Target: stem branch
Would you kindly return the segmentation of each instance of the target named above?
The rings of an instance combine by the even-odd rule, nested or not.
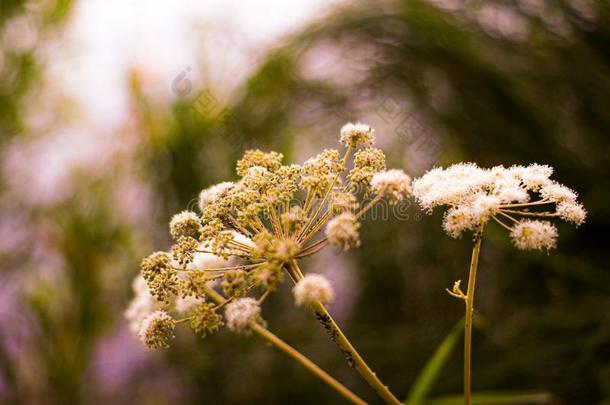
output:
[[[352,403],[359,405],[366,405],[367,403],[360,398],[346,387],[331,376],[310,360],[291,346],[264,327],[258,324],[254,323],[251,327],[254,332],[265,339],[298,362]],[[228,301],[220,294],[207,286],[203,288],[206,295],[219,305],[222,305]]]

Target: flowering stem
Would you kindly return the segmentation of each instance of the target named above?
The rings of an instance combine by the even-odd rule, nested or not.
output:
[[[261,325],[255,323],[251,325],[251,330],[271,343],[298,362],[352,403],[360,405],[368,404],[360,398],[346,387],[335,379],[298,351]],[[228,301],[223,296],[211,288],[207,286],[203,288],[205,294],[220,306],[225,304]]]
[[[401,404],[401,402],[394,396],[386,385],[381,381],[356,350],[339,327],[326,308],[322,303],[318,301],[312,306],[317,320],[322,324],[330,337],[337,345],[346,358],[349,366],[355,368],[379,396],[388,404]],[[288,265],[294,280],[297,281],[303,277],[297,262],[293,260]]]
[[[464,385],[464,405],[470,405],[471,401],[471,358],[472,336],[472,328],[473,310],[476,276],[483,231],[481,227],[475,234],[473,238],[473,247],[469,275],[468,286],[465,303],[465,322],[464,345],[464,359],[463,363],[464,369],[463,381]]]

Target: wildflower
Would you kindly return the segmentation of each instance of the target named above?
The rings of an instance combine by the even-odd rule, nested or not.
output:
[[[145,318],[141,325],[139,336],[140,340],[147,348],[152,349],[169,348],[169,343],[174,337],[174,331],[176,324],[172,317],[167,312],[159,310],[152,313]]]
[[[185,297],[179,297],[175,302],[174,307],[178,313],[183,315],[188,314],[193,311],[194,308],[203,303],[204,299],[199,297],[191,296],[190,295]]]
[[[193,331],[203,337],[220,329],[226,320],[227,327],[236,332],[249,332],[254,324],[263,325],[260,303],[283,282],[286,271],[294,281],[300,279],[302,274],[297,264],[298,259],[315,254],[331,243],[345,250],[360,245],[359,220],[380,198],[363,205],[360,197],[370,192],[371,181],[376,193],[395,203],[409,195],[409,178],[401,171],[386,171],[385,154],[372,146],[374,141],[373,128],[360,124],[348,124],[341,129],[340,142],[348,148],[341,153],[336,149],[327,149],[301,164],[283,164],[283,154],[249,149],[236,164],[237,181],[219,183],[200,192],[198,204],[201,215],[188,211],[179,212],[170,220],[170,233],[176,242],[169,252],[155,252],[141,262],[141,274],[147,288],[125,313],[131,324],[138,325],[139,335],[148,347],[167,347],[176,324],[188,323]],[[296,304],[332,302],[334,290],[322,275],[307,275],[294,289]],[[396,398],[371,374],[372,385],[383,392],[383,398],[394,404]],[[358,355],[350,345],[342,345],[342,349],[353,357]],[[338,326],[327,316],[325,326],[338,331]],[[177,322],[172,319],[169,313],[181,315]],[[319,308],[318,319],[323,319],[324,308]],[[224,317],[220,314],[220,308],[225,308]]]
[[[395,204],[407,197],[410,193],[410,177],[401,170],[395,169],[379,172],[373,175],[371,182],[371,187],[374,192],[389,199],[390,204]]]
[[[532,164],[527,167],[515,167],[518,173],[522,182],[527,189],[533,191],[538,191],[542,186],[547,185],[550,181],[549,179],[553,172],[553,168],[546,165]]]
[[[350,248],[360,246],[359,231],[358,233],[359,224],[355,215],[349,212],[345,212],[338,215],[329,222],[326,229],[326,235],[330,244],[331,244],[341,247],[344,251]]]
[[[225,317],[227,321],[227,327],[234,332],[243,333],[249,331],[252,323],[257,321],[260,316],[261,309],[260,306],[256,300],[252,298],[241,298],[228,304],[225,311]]]
[[[293,289],[293,294],[295,298],[295,303],[299,306],[320,302],[326,304],[331,303],[334,299],[335,293],[328,279],[322,275],[310,273],[306,275],[297,283]]]
[[[551,201],[560,203],[563,202],[575,202],[578,196],[577,196],[576,192],[565,186],[555,182],[550,182],[540,187],[540,194],[542,197]]]
[[[479,223],[476,216],[469,207],[454,207],[445,212],[442,226],[446,233],[453,238],[459,238],[465,230],[473,230],[477,227]]]
[[[564,220],[573,223],[578,226],[584,223],[587,214],[586,211],[581,204],[574,202],[567,201],[563,201],[557,204],[556,211],[559,217]]]
[[[277,262],[266,262],[256,267],[253,273],[253,279],[256,285],[264,290],[273,291],[277,289],[278,284],[282,282],[284,277],[283,269],[281,263]]]
[[[307,160],[303,165],[303,174],[301,179],[300,186],[310,192],[316,197],[322,197],[331,185],[333,180],[342,168],[340,154],[336,149],[324,150],[324,151],[315,157]]]
[[[450,207],[444,216],[443,228],[451,237],[459,237],[466,230],[475,231],[481,229],[492,219],[510,232],[516,246],[522,249],[529,248],[537,249],[554,247],[557,232],[555,228],[549,228],[550,223],[544,222],[545,226],[540,225],[539,221],[523,221],[524,218],[548,218],[557,217],[578,225],[585,221],[586,212],[582,206],[576,202],[577,195],[573,190],[550,179],[553,169],[546,165],[513,166],[509,168],[498,166],[488,169],[483,169],[472,163],[459,163],[446,169],[435,168],[413,182],[413,193],[421,207],[430,213],[435,207],[446,205]],[[536,194],[540,197],[537,201],[532,199]]]
[[[170,222],[170,232],[173,238],[177,239],[183,236],[197,237],[201,225],[199,217],[194,212],[188,211],[183,211],[173,216]]]
[[[348,175],[348,178],[354,187],[360,186],[369,187],[372,178],[376,173],[386,169],[385,154],[379,149],[370,147],[363,149],[357,151],[354,156],[354,166]]]
[[[194,255],[199,246],[199,242],[195,239],[189,236],[181,236],[175,245],[173,245],[171,250],[173,259],[177,261],[181,265],[187,264],[193,261]]]
[[[375,139],[374,134],[374,130],[367,125],[359,123],[354,124],[352,123],[348,123],[341,128],[340,143],[347,147],[351,147],[355,148],[364,145],[372,145]]]
[[[142,276],[146,281],[152,295],[162,302],[169,302],[169,298],[177,293],[178,289],[178,284],[177,271],[171,265],[169,255],[165,252],[156,252],[142,260],[140,267]]]
[[[150,293],[146,282],[143,277],[139,275],[133,280],[132,287],[135,294],[124,313],[124,315],[128,322],[130,330],[136,335],[139,331],[143,320],[151,313],[161,308],[162,304],[153,297]]]
[[[234,186],[234,182],[222,182],[201,191],[199,195],[198,204],[201,211],[203,213],[206,207],[210,204],[217,200],[222,194]]]
[[[223,324],[222,316],[216,313],[216,306],[211,303],[203,303],[192,308],[192,312],[189,325],[193,331],[203,337],[218,330]]]
[[[533,220],[524,220],[517,223],[513,228],[510,235],[516,247],[523,250],[540,250],[544,249],[549,250],[556,247],[556,241],[558,234],[556,227],[547,221]]]
[[[357,198],[352,192],[342,191],[334,194],[331,205],[332,211],[334,213],[340,213],[346,211],[352,211],[358,208]]]
[[[224,273],[224,279],[221,284],[221,286],[225,294],[230,297],[240,297],[246,295],[249,284],[249,280],[248,275],[244,270],[240,269],[236,269],[234,270],[229,270]]]
[[[284,212],[281,217],[282,221],[288,233],[290,233],[301,229],[306,224],[307,220],[307,215],[303,210],[301,206],[292,206],[288,211]]]
[[[236,171],[238,175],[243,177],[248,173],[249,169],[256,166],[264,168],[270,171],[274,171],[280,168],[283,157],[282,153],[272,152],[267,153],[256,149],[258,150],[250,150],[246,151],[242,159],[237,162]]]

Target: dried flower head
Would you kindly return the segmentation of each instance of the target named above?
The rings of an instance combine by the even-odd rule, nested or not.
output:
[[[359,185],[368,188],[369,188],[372,177],[377,173],[386,169],[385,155],[380,149],[370,147],[356,151],[354,158],[354,166],[349,173],[348,178],[351,182],[353,187],[357,189]]]
[[[199,242],[192,237],[188,236],[181,236],[178,240],[176,244],[172,246],[171,250],[173,259],[177,261],[180,265],[184,265],[189,263],[193,261],[194,256],[199,246]]]
[[[234,332],[242,333],[247,332],[250,330],[252,323],[257,322],[260,317],[261,308],[257,300],[250,298],[240,298],[230,303],[226,306],[225,315],[227,322],[227,327]]]
[[[410,184],[411,180],[409,176],[405,174],[402,170],[394,169],[376,173],[372,178],[371,183],[371,187],[374,192],[389,199],[390,204],[394,204],[408,197],[411,191]]]
[[[360,245],[359,220],[378,200],[361,204],[374,177],[374,190],[394,203],[409,195],[409,177],[399,171],[386,171],[385,156],[381,150],[372,147],[374,140],[372,128],[362,124],[348,124],[342,128],[340,142],[347,147],[342,153],[336,149],[327,149],[301,164],[284,164],[282,153],[247,150],[236,165],[237,181],[220,183],[199,192],[200,216],[188,210],[172,216],[169,232],[176,241],[169,252],[157,252],[142,260],[141,273],[147,288],[134,302],[127,313],[131,323],[140,327],[144,317],[161,308],[180,317],[179,324],[187,320],[194,332],[204,336],[219,329],[224,324],[219,308],[225,308],[227,328],[239,332],[247,331],[253,322],[262,322],[260,303],[284,281],[284,272],[289,272],[293,280],[302,277],[293,267],[296,260],[315,254],[331,243],[346,249]],[[330,303],[334,294],[328,282],[320,275],[306,276],[295,290],[298,303],[313,299]]]
[[[197,237],[201,226],[200,220],[196,213],[189,211],[183,211],[173,216],[170,222],[170,232],[173,238],[177,239],[183,236]]]
[[[142,260],[140,267],[142,276],[147,283],[150,293],[160,301],[168,303],[171,297],[177,294],[179,286],[177,271],[171,264],[169,255],[165,252],[156,252]]]
[[[341,128],[340,139],[341,144],[348,147],[356,148],[360,146],[365,145],[369,146],[373,144],[375,140],[374,134],[374,130],[367,125],[359,123],[354,124],[352,123],[348,123]]]
[[[169,348],[169,343],[174,337],[174,331],[176,324],[174,320],[167,312],[159,310],[152,313],[143,320],[139,333],[140,340],[147,348],[152,349]]]
[[[307,305],[319,302],[326,304],[331,303],[334,299],[335,293],[328,279],[322,275],[311,273],[306,275],[297,283],[293,289],[293,294],[295,298],[295,302],[297,306]]]
[[[216,332],[223,324],[222,316],[217,313],[217,306],[212,303],[204,303],[192,308],[192,314],[190,318],[190,326],[193,331],[202,337],[204,337],[208,334]]]
[[[355,215],[349,212],[345,212],[330,220],[326,228],[326,236],[330,244],[338,246],[345,251],[351,248],[360,246],[359,228],[359,224]]]

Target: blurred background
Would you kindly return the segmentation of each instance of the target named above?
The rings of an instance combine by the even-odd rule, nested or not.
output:
[[[248,148],[274,149],[298,164],[324,147],[336,147],[340,125],[355,119],[372,125],[390,166],[403,168],[415,178],[433,166],[473,160],[482,166],[542,163],[555,167],[555,179],[578,190],[590,217],[580,229],[560,224],[559,248],[549,254],[515,251],[505,233],[492,225],[484,241],[479,276],[473,374],[475,391],[533,390],[546,393],[544,403],[587,404],[610,403],[610,285],[608,231],[610,224],[610,3],[604,0],[421,0],[368,2],[279,1],[202,1],[0,0],[0,404],[168,404],[339,403],[343,400],[302,368],[255,337],[236,336],[224,331],[202,340],[184,328],[169,351],[147,352],[130,333],[122,313],[132,297],[131,283],[143,255],[170,247],[167,224],[172,213],[193,206],[199,190],[234,177],[234,161]],[[331,311],[370,364],[400,398],[405,397],[419,372],[461,316],[464,308],[443,290],[467,274],[470,240],[453,240],[442,233],[440,212],[428,217],[412,205],[402,220],[364,222],[362,248],[341,254],[331,248],[302,264],[305,271],[323,272],[333,281],[339,298]],[[269,327],[371,403],[378,401],[306,312],[296,310],[287,284],[263,308]],[[458,343],[429,394],[435,398],[461,392],[461,357]]]

